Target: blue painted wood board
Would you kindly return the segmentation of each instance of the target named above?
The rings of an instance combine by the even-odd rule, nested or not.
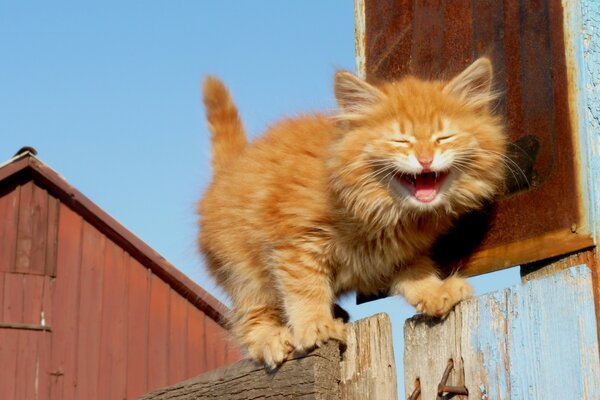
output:
[[[539,280],[477,297],[461,303],[444,321],[436,324],[421,318],[407,321],[405,328],[405,384],[409,393],[417,376],[424,386],[422,398],[435,398],[435,391],[447,359],[454,358],[457,370],[451,376],[452,384],[464,383],[469,390],[469,399],[501,400],[506,399],[600,399],[600,364],[591,273],[586,266],[578,266]]]

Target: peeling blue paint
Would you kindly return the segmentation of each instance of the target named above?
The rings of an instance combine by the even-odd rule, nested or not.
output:
[[[566,56],[571,57],[576,71],[574,76],[577,92],[577,115],[579,130],[580,157],[584,198],[586,205],[588,229],[596,241],[600,232],[600,3],[596,0],[565,1],[565,11],[567,19],[566,32],[573,51]]]
[[[570,399],[600,399],[600,361],[598,357],[598,348],[594,302],[590,270],[585,266],[579,266],[548,277],[506,290],[488,294],[475,299],[469,307],[476,307],[479,314],[479,321],[471,326],[469,349],[462,350],[483,355],[483,365],[488,378],[487,384],[479,384],[480,392],[473,398],[508,399],[522,400],[551,398]]]

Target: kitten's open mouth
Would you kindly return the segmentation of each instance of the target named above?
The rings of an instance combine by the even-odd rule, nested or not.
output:
[[[423,203],[428,203],[434,200],[438,193],[441,186],[450,173],[447,171],[439,171],[435,172],[426,172],[418,174],[405,174],[399,173],[393,178],[405,188],[419,201]]]

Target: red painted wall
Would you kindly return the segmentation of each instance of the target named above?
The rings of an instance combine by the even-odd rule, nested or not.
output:
[[[181,381],[203,372],[239,360],[240,353],[229,341],[225,330],[202,311],[80,215],[31,180],[0,182],[0,366],[0,391],[3,399],[133,399],[151,390]],[[7,327],[12,324],[28,324],[21,328]]]

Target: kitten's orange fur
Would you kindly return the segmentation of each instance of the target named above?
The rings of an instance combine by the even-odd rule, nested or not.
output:
[[[506,141],[501,120],[491,112],[492,63],[482,57],[450,82],[420,80],[410,76],[395,82],[373,86],[346,72],[337,72],[334,89],[341,111],[335,116],[315,114],[282,120],[253,142],[247,144],[237,110],[222,82],[210,76],[204,82],[204,99],[213,142],[214,179],[199,204],[201,233],[198,242],[209,270],[232,299],[231,331],[253,358],[275,368],[294,350],[307,350],[330,339],[345,340],[344,323],[332,317],[332,304],[339,294],[353,290],[369,295],[385,289],[403,296],[423,314],[445,316],[457,302],[473,294],[470,285],[457,275],[441,280],[429,255],[433,242],[452,225],[458,215],[479,206],[496,193],[504,174],[503,163]]]

